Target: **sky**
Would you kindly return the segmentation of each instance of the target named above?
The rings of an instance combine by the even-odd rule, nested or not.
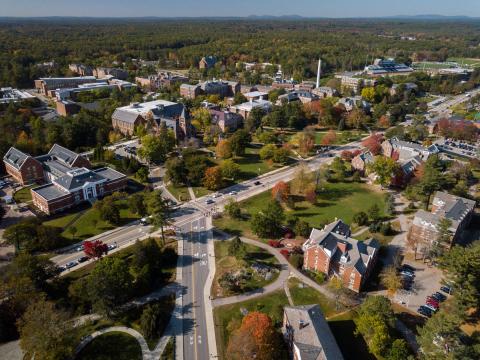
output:
[[[15,16],[24,17],[47,16],[77,16],[114,17],[139,17],[143,16],[176,17],[235,16],[264,15],[298,15],[312,17],[377,17],[384,16],[430,14],[441,15],[466,15],[474,17],[480,17],[480,0],[332,0],[79,0],[0,0],[0,16]]]

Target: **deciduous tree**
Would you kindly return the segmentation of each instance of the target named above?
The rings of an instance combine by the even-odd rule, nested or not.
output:
[[[210,190],[217,190],[221,187],[223,178],[222,173],[220,166],[215,166],[206,169],[204,178],[203,183],[206,188]]]
[[[84,252],[89,258],[94,259],[99,259],[108,252],[108,246],[105,244],[100,240],[96,240],[88,241],[90,240],[86,240],[83,242],[83,246]]]

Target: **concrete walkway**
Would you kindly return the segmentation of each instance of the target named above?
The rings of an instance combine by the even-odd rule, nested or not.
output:
[[[82,340],[82,341],[76,350],[76,354],[80,353],[82,349],[83,349],[97,337],[110,332],[120,332],[125,333],[135,338],[138,342],[141,348],[142,354],[142,360],[154,360],[153,353],[149,350],[148,345],[144,337],[138,332],[134,329],[122,326],[115,326],[107,328],[96,331]]]
[[[288,277],[287,279],[284,283],[284,290],[290,305],[290,306],[294,306],[293,298],[292,298],[288,285]]]
[[[188,186],[188,190],[191,200],[194,201],[196,200],[196,196],[194,192],[192,187],[190,186]]]

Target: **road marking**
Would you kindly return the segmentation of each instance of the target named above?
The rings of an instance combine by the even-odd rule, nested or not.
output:
[[[190,345],[193,345],[194,340],[193,342],[193,336],[190,336]]]
[[[198,339],[198,343],[201,344],[202,342],[201,336],[199,334]]]

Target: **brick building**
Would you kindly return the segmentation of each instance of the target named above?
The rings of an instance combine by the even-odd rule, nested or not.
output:
[[[228,111],[222,111],[214,109],[207,109],[211,115],[212,119],[212,123],[219,126],[222,132],[231,132],[237,129],[242,126],[243,122],[243,118],[241,115]]]
[[[203,57],[199,62],[199,69],[209,69],[215,66],[217,60],[215,56],[205,56],[207,57]]]
[[[180,103],[176,103],[163,100],[156,100],[151,102],[139,103],[133,103],[127,106],[117,108],[112,115],[112,124],[113,128],[126,135],[133,135],[136,126],[143,125],[150,128],[154,133],[158,133],[161,123],[165,123],[168,128],[172,129],[177,139],[182,140],[191,136],[192,130],[189,118],[185,106]]]
[[[287,345],[289,351],[290,359],[297,360],[343,360],[343,356],[328,324],[324,317],[319,305],[291,306],[284,307],[284,312],[282,330],[283,337]]]
[[[369,276],[375,264],[378,254],[380,246],[376,240],[372,239],[361,241],[351,238],[351,231],[349,226],[340,220],[338,220],[327,225],[321,230],[313,229],[308,240],[303,244],[304,258],[304,269],[308,270],[321,272],[329,276],[336,276],[343,280],[344,286],[356,292],[360,292],[362,288]]]
[[[46,96],[53,97],[56,95],[56,90],[58,89],[75,88],[82,84],[93,83],[103,81],[97,79],[93,76],[85,76],[81,77],[73,77],[51,78],[42,78],[35,80],[35,87],[38,92]]]
[[[127,176],[110,168],[90,170],[91,165],[88,159],[55,143],[47,154],[33,157],[12,147],[4,156],[4,163],[8,173],[19,183],[23,185],[35,183],[45,184],[31,189],[33,204],[46,214],[52,214],[74,206],[84,201],[90,201],[106,194],[126,188]]]
[[[351,162],[351,165],[353,169],[358,171],[363,174],[365,174],[367,165],[374,162],[374,158],[373,154],[369,151],[365,151],[365,152],[359,154],[354,157]]]
[[[194,99],[201,95],[217,95],[221,98],[233,96],[237,93],[241,91],[241,86],[239,82],[218,80],[211,81],[207,81],[197,84],[198,85],[182,84],[180,87],[180,95],[185,98]]]
[[[418,244],[420,248],[429,246],[436,241],[438,234],[438,225],[442,219],[448,219],[452,222],[449,230],[452,235],[451,246],[457,240],[463,229],[465,229],[471,221],[476,203],[474,200],[467,199],[439,191],[435,193],[432,204],[431,212],[420,210],[416,213],[408,234],[409,239]]]
[[[150,91],[154,91],[163,88],[169,88],[172,86],[179,84],[186,83],[189,81],[188,77],[178,74],[170,72],[161,72],[155,75],[151,75],[144,77],[136,77],[135,82],[140,86]]]

